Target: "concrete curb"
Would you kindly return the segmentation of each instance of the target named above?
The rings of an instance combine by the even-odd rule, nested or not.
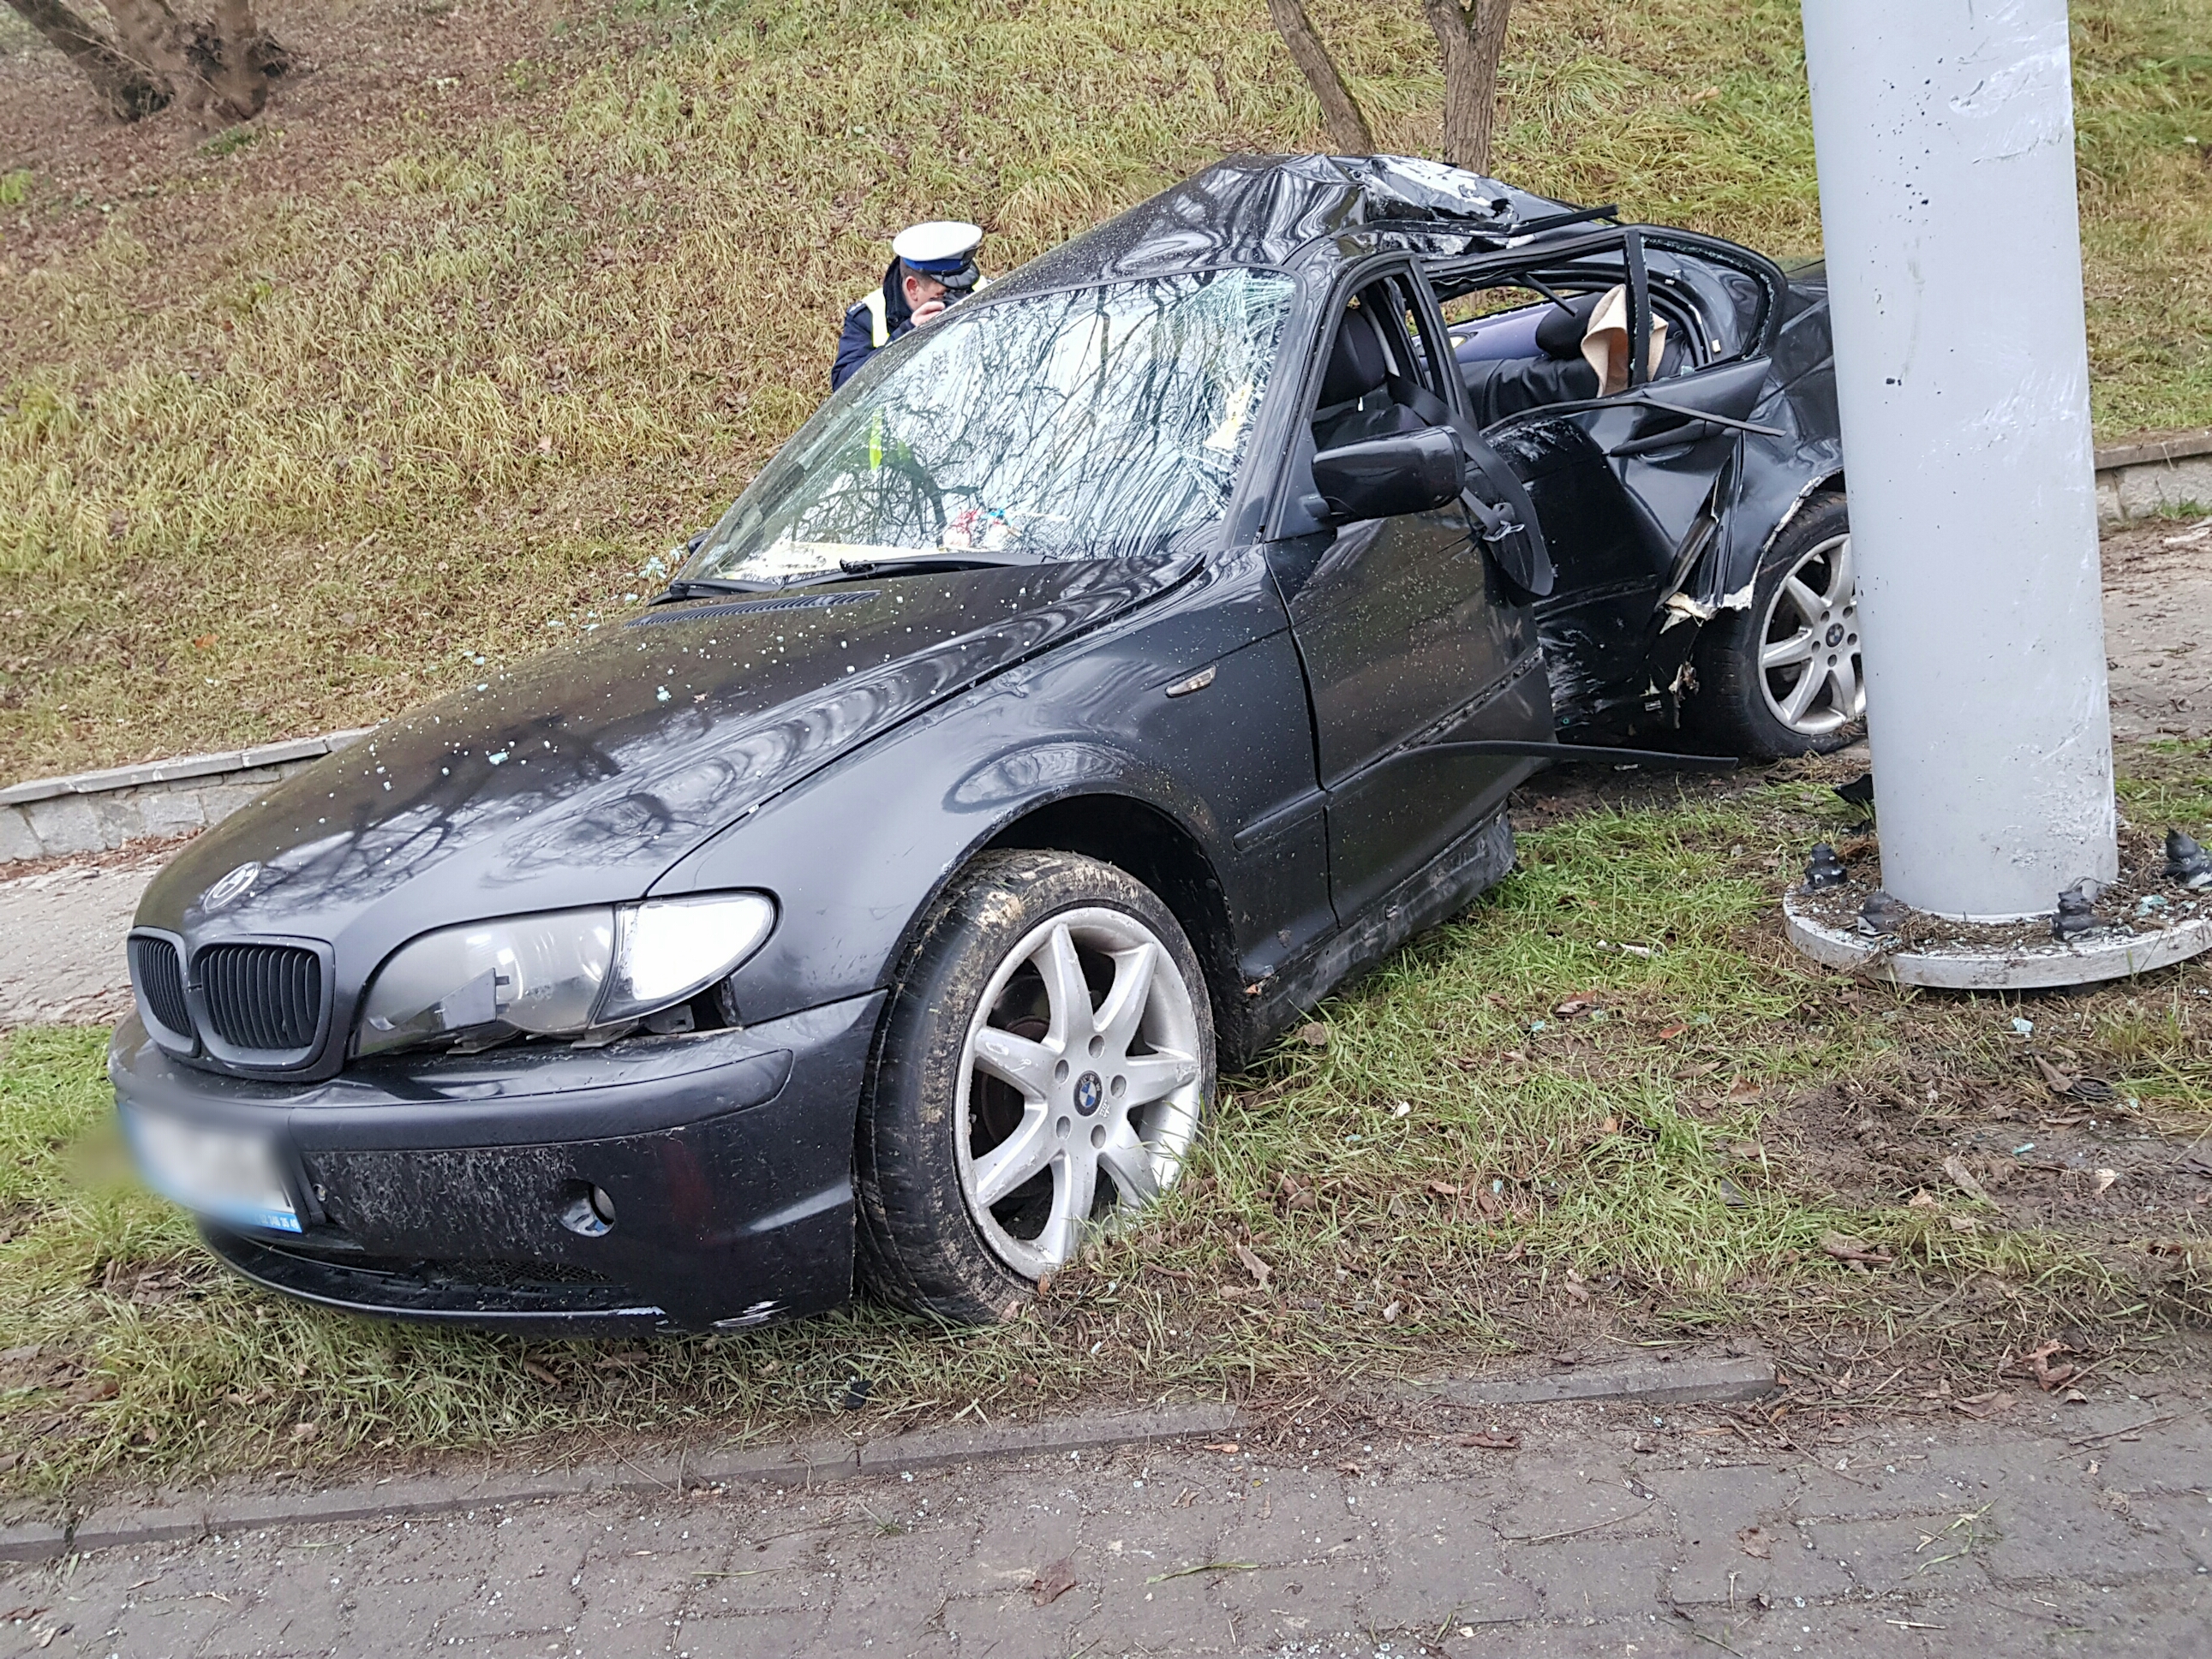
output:
[[[1413,1394],[1462,1407],[1601,1402],[1633,1400],[1653,1406],[1733,1402],[1760,1398],[1776,1387],[1776,1367],[1765,1358],[1723,1358],[1682,1360],[1638,1360],[1613,1366],[1571,1369],[1551,1376],[1505,1379],[1447,1379],[1431,1385],[1417,1385]]]
[[[475,1481],[447,1476],[402,1478],[299,1494],[179,1494],[143,1504],[113,1504],[98,1506],[67,1526],[33,1522],[0,1528],[0,1561],[40,1561],[73,1553],[288,1527],[440,1515],[598,1493],[635,1495],[752,1482],[804,1484],[1196,1437],[1235,1433],[1251,1420],[1241,1408],[1225,1402],[1199,1402],[1143,1410],[1091,1413],[1031,1422],[942,1425],[865,1443],[831,1439],[599,1465],[568,1471],[501,1472]],[[1764,1358],[1692,1358],[1669,1362],[1648,1360],[1520,1377],[1450,1378],[1390,1389],[1393,1399],[1479,1407],[1637,1400],[1661,1406],[1757,1398],[1774,1387],[1774,1366]]]
[[[2212,429],[2154,434],[2094,452],[2095,488],[2100,525],[2107,529],[2192,502],[2212,510]]]
[[[271,744],[23,782],[0,790],[0,864],[33,858],[105,852],[141,839],[173,836],[210,826],[252,801],[271,784],[368,735],[368,727]]]

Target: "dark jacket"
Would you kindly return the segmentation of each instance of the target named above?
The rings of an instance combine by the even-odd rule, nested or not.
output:
[[[879,291],[884,325],[882,340],[878,341],[872,295],[848,307],[830,379],[834,392],[880,347],[911,331],[911,310],[904,296],[900,261],[895,258],[887,269]]]

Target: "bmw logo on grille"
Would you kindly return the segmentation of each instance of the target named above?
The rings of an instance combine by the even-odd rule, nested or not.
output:
[[[241,897],[252,888],[264,867],[259,862],[247,862],[234,868],[205,890],[201,897],[200,907],[203,911],[212,913],[224,908]]]
[[[1098,1074],[1094,1072],[1086,1072],[1077,1080],[1073,1093],[1074,1103],[1079,1114],[1085,1116],[1094,1114],[1101,1105],[1103,1096],[1103,1084]]]

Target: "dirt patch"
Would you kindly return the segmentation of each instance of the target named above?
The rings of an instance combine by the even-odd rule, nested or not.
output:
[[[2103,543],[2106,633],[2114,735],[2122,738],[2212,736],[2212,518],[2195,524],[2162,520],[2110,535]]]
[[[2212,1152],[2196,1137],[2170,1138],[2131,1100],[2102,1080],[2028,1050],[2017,1080],[1952,1077],[1915,1068],[1899,1079],[1835,1081],[1807,1091],[1777,1113],[1772,1133],[1794,1176],[1812,1188],[1862,1200],[1914,1202],[1954,1212],[1958,1231],[2000,1222],[2014,1229],[2061,1229],[2077,1238],[2116,1245],[2180,1233],[2196,1247],[2212,1235]]]

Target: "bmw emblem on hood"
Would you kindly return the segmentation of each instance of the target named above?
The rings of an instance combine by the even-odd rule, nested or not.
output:
[[[249,891],[263,871],[264,866],[257,861],[250,861],[234,867],[207,888],[201,896],[200,908],[205,913],[214,913],[228,907]]]

